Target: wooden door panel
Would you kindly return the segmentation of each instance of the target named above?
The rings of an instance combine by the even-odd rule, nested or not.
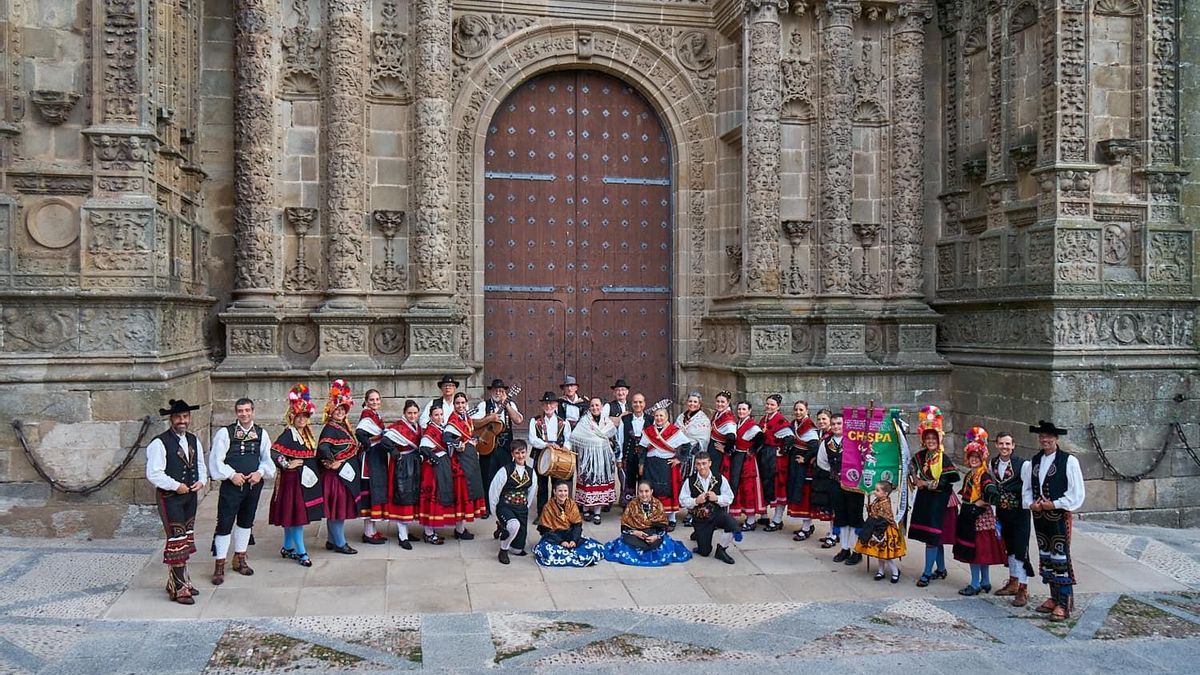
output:
[[[604,299],[593,302],[590,309],[592,342],[592,352],[602,355],[589,363],[588,376],[596,391],[606,392],[616,378],[624,377],[629,383],[633,392],[643,392],[650,403],[669,395],[670,373],[670,300],[662,298],[643,297],[635,298]]]
[[[524,388],[517,398],[521,411],[541,411],[537,401],[545,390],[557,392],[566,368],[564,361],[566,312],[564,303],[557,299],[520,298],[497,294],[497,297],[485,297],[485,360],[488,378],[501,378],[510,384],[519,384]]]

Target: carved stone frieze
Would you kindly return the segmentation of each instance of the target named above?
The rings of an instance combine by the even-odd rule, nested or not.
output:
[[[400,291],[407,290],[408,278],[406,270],[402,267],[396,265],[394,255],[394,239],[405,223],[405,211],[377,210],[372,213],[373,219],[385,240],[385,249],[384,261],[374,267],[371,277],[376,290],[385,291]]]
[[[76,350],[78,345],[79,329],[78,317],[75,311],[67,308],[39,306],[18,307],[9,306],[0,312],[0,352],[63,352]]]
[[[25,194],[82,195],[90,195],[92,188],[92,176],[81,175],[41,174],[13,174],[9,173],[10,185],[18,192]]]
[[[964,314],[949,314],[942,319],[938,336],[939,344],[945,347],[972,346],[1007,346],[1033,348],[1101,348],[1128,347],[1193,348],[1195,311],[1175,308],[1113,308],[1056,309],[1049,313],[1039,310],[1010,310]]]
[[[381,30],[372,34],[371,43],[371,57],[369,94],[374,98],[383,101],[394,101],[400,103],[407,103],[411,101],[411,71],[408,35],[401,30],[397,18],[397,9],[396,0],[384,0],[381,12]]]
[[[55,126],[64,123],[68,118],[74,106],[81,96],[73,92],[44,90],[35,90],[30,93],[30,100],[42,119],[49,124]]]
[[[296,16],[296,25],[283,28],[280,44],[282,52],[282,67],[280,75],[280,95],[286,99],[310,99],[319,98],[321,91],[321,33],[310,26],[309,0],[292,0],[293,11]]]
[[[145,354],[154,350],[156,343],[156,326],[153,312],[148,309],[116,308],[93,308],[85,307],[80,310],[80,337],[79,348],[81,352],[117,352],[135,354]]]
[[[780,293],[779,224],[781,128],[780,124],[782,71],[779,58],[781,34],[778,2],[747,2],[745,108],[746,112],[743,132],[744,222],[747,230],[744,272],[746,291],[758,294],[776,294]]]
[[[825,294],[850,294],[852,285],[851,234],[850,212],[852,197],[853,164],[852,159],[852,126],[854,99],[853,68],[853,21],[862,9],[858,0],[834,0],[825,4],[826,15],[821,32],[821,47],[825,58],[822,66],[821,93],[827,115],[820,128],[820,153],[822,161],[820,176],[820,225],[819,234],[822,258],[821,287]]]
[[[1193,269],[1193,252],[1192,233],[1187,231],[1154,231],[1150,233],[1148,263],[1149,261],[1148,279],[1151,283],[1162,284],[1181,284],[1190,289]]]
[[[449,0],[419,0],[415,3],[417,55],[415,87],[417,100],[414,107],[416,162],[414,174],[415,213],[412,234],[416,289],[421,292],[448,294],[454,291],[453,278],[454,266],[450,246],[451,239],[450,148],[448,130],[451,125],[450,80],[452,37],[455,32],[451,23],[451,9]]]
[[[750,344],[752,357],[790,356],[792,349],[792,327],[788,325],[756,325],[751,328]]]
[[[98,39],[103,45],[102,51],[103,91],[102,101],[103,119],[106,123],[123,123],[140,121],[143,85],[140,64],[145,57],[144,35],[141,24],[144,18],[141,14],[144,5],[136,0],[103,0],[103,21]]]
[[[793,30],[790,35],[788,48],[781,62],[782,93],[781,106],[781,114],[784,119],[806,122],[815,121],[817,113],[815,102],[814,89],[815,66],[811,57],[805,54],[803,34],[798,30]]]
[[[231,326],[228,328],[227,347],[229,355],[251,356],[256,355],[271,355],[275,353],[274,337],[275,329],[270,327],[250,326]]]
[[[362,290],[363,286],[366,192],[364,173],[366,148],[363,130],[365,119],[365,81],[361,71],[365,59],[366,30],[363,21],[366,0],[340,0],[325,3],[325,20],[326,48],[324,56],[324,74],[328,92],[322,107],[322,116],[325,199],[328,206],[323,219],[327,236],[326,267],[328,290],[341,292]]]
[[[139,170],[152,166],[156,143],[151,139],[135,135],[127,136],[103,133],[96,135],[89,135],[97,165],[101,170],[108,171],[116,170],[121,171]]]
[[[122,272],[141,271],[149,273],[153,268],[156,235],[153,212],[144,210],[104,210],[96,209],[87,211],[87,217],[85,269],[107,272],[118,271]]]
[[[317,209],[300,207],[287,207],[283,210],[286,223],[291,227],[297,238],[295,259],[293,265],[286,270],[284,277],[284,289],[291,291],[314,291],[319,290],[317,272],[308,263],[306,238],[317,220],[318,213]]]
[[[1095,229],[1070,229],[1057,231],[1056,259],[1057,265],[1056,279],[1061,282],[1081,282],[1100,281],[1100,231]]]

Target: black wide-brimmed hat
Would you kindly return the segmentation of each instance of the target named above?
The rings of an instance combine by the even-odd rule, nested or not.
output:
[[[547,390],[539,400],[539,402],[546,403],[557,403],[558,399],[553,392]]]
[[[578,384],[575,377],[571,376],[566,376],[563,382],[560,386],[560,388],[572,385],[576,385]]]
[[[1057,427],[1054,423],[1040,419],[1037,426],[1030,425],[1029,430],[1031,433],[1042,434],[1048,434],[1056,436],[1067,436],[1068,430]]]
[[[489,389],[507,389],[507,386],[501,378],[497,378],[492,380],[491,384],[489,385]]]
[[[168,408],[160,408],[158,413],[162,416],[168,416],[199,410],[200,406],[189,405],[185,400],[178,400],[172,399],[168,401]]]
[[[447,384],[451,384],[456,387],[460,386],[460,382],[456,380],[450,375],[445,373],[438,382],[436,386],[440,387]]]
[[[615,389],[621,387],[628,389],[631,388],[624,378],[619,378],[609,389]]]

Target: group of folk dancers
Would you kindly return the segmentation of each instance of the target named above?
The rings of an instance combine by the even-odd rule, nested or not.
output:
[[[303,537],[307,524],[327,520],[325,549],[349,556],[358,552],[346,542],[345,521],[363,518],[362,542],[383,545],[382,521],[396,521],[399,546],[411,550],[409,526],[421,526],[425,544],[443,545],[438,529],[453,526],[454,539],[475,539],[466,523],[494,516],[499,563],[527,555],[530,515],[540,535],[531,553],[539,565],[588,566],[603,560],[652,567],[690,560],[695,554],[734,564],[729,548],[742,531],[782,531],[784,515],[800,520],[792,539],[803,542],[815,536],[817,520],[832,523],[821,548],[838,548],[833,561],[855,566],[867,555],[879,561],[874,578],[898,583],[907,537],[925,544],[925,566],[915,585],[922,587],[947,576],[944,547],[952,544],[954,559],[970,564],[971,581],[959,594],[990,593],[989,565],[1007,565],[1010,580],[996,595],[1013,596],[1013,606],[1026,605],[1028,577],[1034,573],[1027,551],[1031,524],[1038,544],[1040,573],[1052,596],[1037,609],[1058,621],[1070,617],[1074,579],[1070,550],[1072,513],[1082,507],[1084,491],[1078,460],[1057,446],[1066,431],[1042,420],[1035,428],[1041,452],[1028,461],[1015,455],[1012,434],[996,436],[997,457],[989,458],[987,431],[973,426],[967,434],[964,469],[958,469],[945,451],[942,412],[930,405],[919,412],[920,449],[911,457],[907,488],[916,491],[906,523],[897,523],[893,508],[894,484],[879,480],[869,496],[841,487],[842,414],[823,409],[810,418],[807,402],[795,401],[791,420],[783,416],[781,395],[767,396],[764,416],[754,418],[750,404],[721,391],[709,416],[698,393],[691,394],[673,423],[664,400],[648,411],[645,397],[618,379],[611,400],[581,397],[573,377],[565,379],[559,397],[548,391],[538,400],[543,412],[528,421],[528,442],[512,437],[524,420],[504,381],[492,380],[487,398],[472,407],[452,376],[437,382],[442,394],[423,405],[406,400],[400,420],[384,423],[380,392],[368,390],[356,426],[349,422],[354,400],[345,380],[332,382],[319,435],[309,426],[317,409],[305,384],[289,391],[284,431],[273,442],[255,421],[253,401],[241,398],[235,405],[236,422],[215,429],[209,457],[189,429],[192,406],[177,399],[159,411],[171,426],[147,446],[146,476],[155,485],[167,539],[163,559],[169,570],[166,589],[171,600],[192,605],[198,592],[188,575],[198,494],[210,478],[221,481],[212,550],[215,560],[212,584],[222,585],[230,546],[234,554],[231,571],[251,576],[247,552],[263,482],[275,477],[268,522],[285,530],[280,555],[306,567],[313,565]],[[567,480],[554,480],[533,470],[541,454],[554,451],[573,453],[575,469]],[[603,513],[621,504],[620,536],[605,544],[583,535],[583,523],[601,524]],[[479,430],[499,427],[491,454],[478,454]],[[682,509],[694,547],[671,538]]]

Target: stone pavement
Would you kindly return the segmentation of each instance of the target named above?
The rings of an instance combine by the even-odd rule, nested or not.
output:
[[[114,541],[43,541],[0,538],[0,672],[214,672],[380,670],[474,671],[493,668],[573,672],[741,672],[819,667],[845,672],[912,667],[933,671],[1044,671],[1035,653],[1083,672],[1180,672],[1200,653],[1200,532],[1081,523],[1077,530],[1076,553],[1081,592],[1074,621],[1055,625],[1028,609],[1015,610],[997,597],[960,598],[955,591],[966,582],[966,566],[950,562],[950,579],[920,590],[912,584],[919,556],[909,556],[901,584],[873,581],[867,568],[834,565],[814,541],[797,544],[785,533],[749,533],[735,549],[735,567],[704,559],[660,569],[637,569],[606,563],[583,570],[541,569],[528,558],[499,566],[486,523],[475,523],[478,540],[402,550],[394,544],[360,547],[360,556],[339,556],[312,545],[325,537],[314,525],[308,538],[316,564],[309,570],[270,554],[279,546],[278,529],[261,526],[251,556],[258,573],[250,579],[233,574],[215,590],[207,581],[212,561],[203,551],[191,569],[202,594],[193,608],[166,601],[158,539],[126,538]],[[214,499],[202,505],[200,541],[207,547]],[[616,535],[616,518],[610,515],[598,530],[601,540]],[[1038,583],[1031,606],[1045,597]],[[1020,662],[1010,656],[1017,646],[1024,650]]]

